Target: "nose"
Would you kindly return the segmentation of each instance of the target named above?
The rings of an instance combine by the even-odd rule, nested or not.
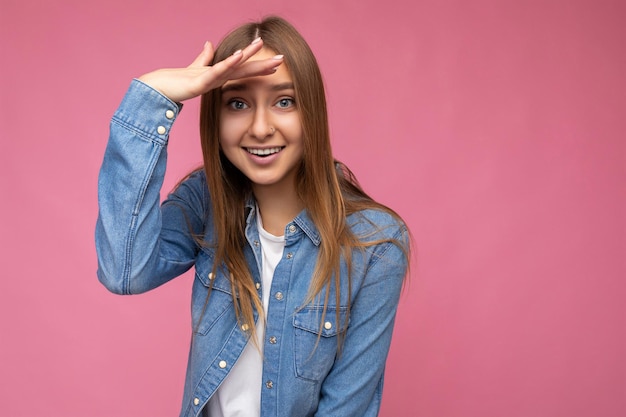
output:
[[[249,134],[253,137],[259,140],[263,140],[272,135],[274,131],[271,124],[269,115],[267,110],[259,106],[255,111],[249,129]]]

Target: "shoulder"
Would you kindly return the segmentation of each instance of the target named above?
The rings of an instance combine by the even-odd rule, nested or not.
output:
[[[180,180],[168,197],[164,204],[180,202],[184,202],[189,206],[198,209],[199,212],[206,212],[210,204],[208,189],[205,172],[201,167],[188,174]]]
[[[406,273],[410,257],[410,236],[407,226],[401,218],[391,211],[375,208],[358,211],[348,216],[348,224],[356,241],[352,254],[358,257],[363,256],[363,271],[368,275],[375,274],[374,282],[378,282],[382,279],[397,278],[397,282],[401,284]],[[367,285],[368,279],[363,284]]]
[[[207,189],[207,184],[205,172],[203,168],[197,168],[189,173],[178,182],[178,183],[174,188],[172,194],[177,194],[186,192],[205,193]]]
[[[355,237],[363,242],[371,242],[379,240],[394,240],[406,243],[406,238],[408,234],[408,230],[406,225],[400,217],[387,210],[375,208],[360,210],[347,216],[347,223]]]

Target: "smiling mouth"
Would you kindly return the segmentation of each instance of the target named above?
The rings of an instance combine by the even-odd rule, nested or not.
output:
[[[253,148],[245,148],[248,153],[258,156],[264,157],[275,154],[281,151],[284,147],[275,147],[273,148],[267,148],[263,149]]]

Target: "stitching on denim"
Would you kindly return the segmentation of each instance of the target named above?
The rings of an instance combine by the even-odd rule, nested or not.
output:
[[[115,115],[110,122],[116,124],[119,126],[134,133],[140,138],[156,144],[164,147],[167,141],[155,135],[153,135],[140,128],[139,128],[132,124],[127,122],[120,118]]]
[[[153,148],[149,162],[147,165],[146,174],[142,179],[140,189],[133,207],[130,228],[126,244],[125,253],[125,266],[123,274],[124,290],[125,294],[131,294],[131,285],[130,281],[132,260],[132,253],[136,235],[136,231],[139,215],[139,209],[144,200],[145,195],[148,187],[148,183],[153,174],[161,153],[162,146],[157,148]]]

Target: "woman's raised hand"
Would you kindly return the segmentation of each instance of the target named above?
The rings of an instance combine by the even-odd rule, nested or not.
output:
[[[276,69],[283,61],[283,57],[279,56],[269,59],[248,61],[250,57],[263,48],[263,41],[258,37],[248,46],[212,66],[208,66],[214,55],[214,50],[211,42],[206,42],[202,52],[187,68],[161,69],[145,74],[138,79],[154,88],[176,103],[198,96],[215,88],[221,87],[226,81],[255,76],[268,75],[274,73]]]

